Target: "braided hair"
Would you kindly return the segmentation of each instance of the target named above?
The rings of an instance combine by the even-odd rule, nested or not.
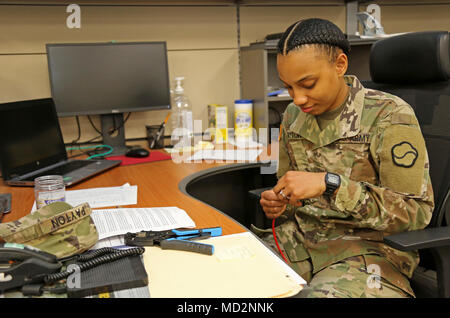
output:
[[[279,54],[286,55],[292,50],[300,49],[302,46],[309,45],[314,45],[329,55],[332,61],[334,61],[338,54],[338,48],[340,48],[347,56],[350,50],[350,45],[344,33],[334,24],[330,21],[318,18],[313,18],[309,19],[301,20],[293,24],[286,29],[278,43],[277,50]]]

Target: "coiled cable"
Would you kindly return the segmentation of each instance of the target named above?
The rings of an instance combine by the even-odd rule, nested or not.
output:
[[[103,248],[93,252],[85,255],[81,255],[77,260],[82,263],[76,263],[79,267],[80,272],[93,268],[99,265],[107,263],[112,262],[119,259],[130,256],[141,255],[145,252],[145,248],[141,247],[132,248],[123,250],[119,250],[112,248]],[[44,283],[46,284],[58,281],[65,279],[76,271],[73,269],[71,270],[67,270],[63,272],[45,275],[43,279]]]

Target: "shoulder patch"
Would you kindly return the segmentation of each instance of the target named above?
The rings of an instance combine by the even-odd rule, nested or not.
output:
[[[392,146],[391,151],[392,159],[394,164],[398,166],[408,168],[413,167],[418,157],[418,152],[416,148],[410,143],[406,141],[403,141],[399,143]]]
[[[424,140],[420,130],[416,127],[412,127],[404,125],[393,125],[385,129],[383,137],[380,155],[380,181],[382,186],[389,188],[397,192],[405,193],[409,194],[420,195],[423,181],[426,157],[426,148]]]

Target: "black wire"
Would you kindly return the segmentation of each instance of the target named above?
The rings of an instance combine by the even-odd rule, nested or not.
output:
[[[118,127],[115,127],[110,134],[111,135],[122,128],[125,124],[129,118],[131,114],[131,111]],[[115,125],[115,121],[113,121],[114,123],[114,127]]]
[[[87,117],[91,125],[94,129],[95,131],[101,135],[102,135],[102,132],[96,127],[95,126],[91,119],[89,115],[87,115]]]
[[[101,131],[95,126],[90,116],[88,114],[87,117],[90,123],[93,128],[99,135],[87,141],[82,142],[78,143],[78,142],[81,137],[81,129],[78,116],[76,116],[77,120],[78,129],[78,133],[79,135],[77,139],[68,144],[65,145],[69,146],[73,146],[77,143],[79,145],[86,144],[91,142],[96,139],[101,138],[103,135]],[[131,111],[117,128],[116,126],[110,133],[111,135],[123,127],[130,117],[131,113]],[[76,155],[71,156],[68,158],[72,158],[81,156],[86,154],[91,150],[89,150]],[[148,138],[143,136],[142,140],[146,140]],[[115,122],[114,120],[114,124],[115,126]]]
[[[137,255],[141,255],[145,252],[145,248],[139,247],[122,250],[113,249],[112,254],[108,248],[103,248],[107,250],[102,252],[100,248],[96,253],[99,255],[106,253],[110,253],[109,254],[98,257],[91,259],[87,255],[86,257],[87,261],[80,264],[76,263],[79,267],[80,272],[93,268],[97,266],[117,260],[125,257]],[[65,279],[72,274],[75,270],[75,269],[71,271],[67,270],[63,272],[45,275],[43,278],[44,283],[48,284],[54,282]]]
[[[71,147],[74,145],[80,140],[81,136],[81,128],[79,118],[78,116],[75,116],[76,122],[77,123],[78,137],[71,142],[69,144],[70,148]],[[71,155],[73,150],[73,149],[71,149],[70,152]]]
[[[113,127],[114,127],[111,132],[109,132],[110,135],[114,134],[114,133],[122,128],[128,120],[131,114],[131,112],[129,112],[126,117],[118,127],[116,127],[116,122],[117,121],[113,120]],[[88,119],[91,125],[97,133],[101,134],[102,136],[102,132],[93,124],[92,120],[88,114]]]
[[[78,137],[74,140],[72,141],[72,145],[73,144],[79,141],[81,137],[81,128],[79,118],[78,116],[75,116],[77,125],[78,133]]]
[[[82,151],[81,153],[74,155],[68,157],[68,160],[69,159],[85,155],[92,151],[92,149],[87,149],[89,150]],[[94,140],[103,136],[101,135],[94,137],[87,141],[79,143],[80,146],[84,144],[89,143]]]

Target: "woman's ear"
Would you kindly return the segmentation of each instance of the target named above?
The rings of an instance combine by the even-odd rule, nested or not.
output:
[[[345,74],[347,70],[348,66],[348,59],[346,54],[341,52],[337,57],[336,59],[335,66],[338,77],[343,77]]]

